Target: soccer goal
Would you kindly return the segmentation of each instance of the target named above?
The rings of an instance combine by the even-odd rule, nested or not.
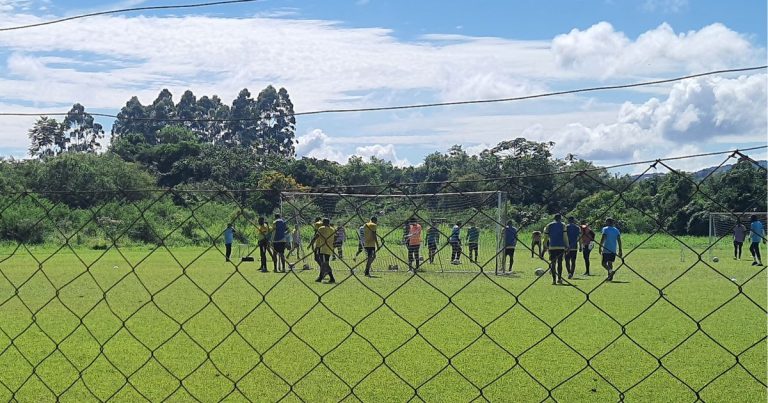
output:
[[[748,248],[749,248],[750,223],[752,215],[756,215],[765,228],[768,223],[768,213],[764,212],[709,212],[709,259],[718,254],[729,257],[733,255],[733,237],[735,229],[739,222],[743,224],[746,230],[745,246],[743,248],[742,256],[749,258]]]
[[[283,192],[281,199],[281,213],[292,228],[297,228],[305,246],[314,234],[313,224],[316,218],[327,217],[339,231],[343,242],[337,238],[337,244],[341,244],[341,252],[334,258],[361,272],[365,258],[365,251],[360,252],[360,228],[373,216],[378,217],[378,238],[382,245],[372,268],[377,271],[408,271],[408,249],[406,241],[409,220],[414,217],[422,227],[422,245],[419,251],[421,270],[429,272],[477,272],[481,270],[494,273],[501,262],[497,252],[501,242],[502,224],[506,222],[506,193],[497,191],[476,191],[426,194],[372,194]],[[477,262],[469,260],[469,230],[473,225],[479,231]],[[459,227],[461,254],[458,260],[452,258],[456,250],[448,241],[456,223],[462,223]],[[437,251],[430,260],[427,238],[431,227],[437,228]],[[292,258],[294,265],[312,264],[312,256],[306,252],[300,252]]]

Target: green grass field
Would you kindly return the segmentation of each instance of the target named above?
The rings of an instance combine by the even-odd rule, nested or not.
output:
[[[592,277],[581,276],[585,268],[579,255],[576,277],[569,286],[552,286],[549,274],[537,278],[532,271],[545,265],[520,248],[516,254],[515,276],[495,276],[492,245],[480,249],[487,273],[434,273],[434,266],[415,276],[403,272],[378,271],[374,279],[352,274],[345,262],[333,261],[337,285],[315,284],[316,270],[282,274],[257,272],[259,262],[226,263],[218,249],[134,247],[106,250],[1,247],[0,258],[0,400],[85,402],[103,400],[126,401],[378,401],[601,401],[678,402],[684,401],[759,402],[766,401],[766,269],[731,259],[725,244],[716,252],[721,260],[709,267],[688,250],[681,261],[681,245],[669,237],[656,235],[646,242],[639,236],[625,236],[625,266],[619,269],[614,283],[607,283],[596,252],[592,254]],[[396,258],[384,250],[374,267],[382,270]],[[683,238],[698,251],[706,247],[706,239]],[[357,247],[352,239],[344,248],[348,265]],[[391,245],[391,250],[404,256],[402,245]],[[447,263],[450,250],[441,251],[442,262]],[[472,270],[465,257],[464,269]]]

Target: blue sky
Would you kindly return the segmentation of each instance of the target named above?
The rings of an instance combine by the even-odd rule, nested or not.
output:
[[[655,79],[716,69],[764,64],[766,57],[766,2],[747,1],[645,0],[631,1],[399,1],[369,0],[331,1],[267,0],[255,3],[178,11],[133,13],[68,22],[53,26],[0,34],[0,110],[5,111],[65,111],[76,101],[91,111],[114,113],[134,94],[147,104],[166,86],[177,96],[189,87],[197,96],[218,94],[228,103],[243,86],[255,92],[269,83],[288,88],[298,111],[338,107],[357,107],[517,96],[553,90]],[[402,165],[419,163],[426,154],[460,144],[472,152],[521,135],[540,141],[556,141],[556,155],[572,153],[604,164],[766,144],[766,71],[688,81],[646,88],[503,104],[408,111],[300,117],[297,129],[299,154],[344,162],[350,155],[377,156]],[[183,3],[130,0],[119,2],[36,0],[0,0],[0,27],[33,22],[85,12],[135,6]],[[26,131],[35,118],[4,118],[5,128],[0,131],[0,154],[22,156],[26,148]]]

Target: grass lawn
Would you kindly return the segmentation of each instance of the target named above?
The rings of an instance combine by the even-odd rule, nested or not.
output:
[[[473,401],[606,401],[679,402],[683,401],[766,402],[766,269],[732,259],[723,244],[718,262],[700,262],[691,250],[681,255],[681,244],[667,236],[625,236],[625,260],[613,283],[606,283],[596,250],[591,257],[593,277],[583,276],[584,264],[579,255],[576,277],[566,286],[552,286],[550,276],[536,277],[533,270],[546,265],[522,248],[517,251],[514,276],[496,276],[491,241],[480,250],[487,274],[463,259],[464,273],[437,273],[435,264],[416,276],[403,271],[404,248],[392,241],[379,257],[374,278],[363,278],[360,265],[355,275],[349,270],[356,247],[353,239],[345,245],[346,262],[333,261],[337,284],[315,284],[316,270],[282,274],[257,272],[259,262],[227,263],[218,249],[130,247],[106,250],[0,247],[0,399],[28,402],[63,401],[278,401]],[[706,247],[706,239],[684,238],[699,252]],[[440,261],[447,265],[451,251],[442,249]],[[387,272],[386,266],[398,262],[401,271]]]

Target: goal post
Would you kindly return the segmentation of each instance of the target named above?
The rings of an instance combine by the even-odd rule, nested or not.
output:
[[[745,248],[743,254],[749,257],[748,247],[750,240],[749,241],[751,216],[756,215],[758,219],[763,223],[764,228],[768,228],[768,212],[709,212],[708,235],[708,250],[709,258],[712,259],[715,252],[732,252],[732,249],[728,248],[732,245],[734,230],[739,222],[743,224],[746,230]]]
[[[473,191],[415,194],[396,193],[378,194],[365,194],[322,192],[282,192],[280,210],[291,228],[299,227],[303,245],[307,245],[314,233],[313,221],[318,217],[329,218],[332,224],[344,233],[340,256],[335,256],[339,263],[333,267],[340,269],[353,268],[360,272],[364,267],[365,252],[358,253],[360,243],[359,228],[373,216],[378,218],[380,244],[383,243],[372,268],[379,271],[406,271],[408,267],[408,250],[405,239],[408,222],[412,217],[422,225],[422,240],[419,254],[422,259],[420,269],[427,272],[477,272],[481,270],[488,272],[496,272],[500,263],[499,255],[503,226],[507,219],[506,202],[506,193],[499,191]],[[452,245],[448,243],[453,227],[460,222],[461,257],[458,264],[452,261]],[[478,262],[470,262],[469,257],[468,232],[471,225],[479,229]],[[437,252],[430,261],[427,243],[429,227],[437,228]],[[293,265],[315,265],[311,255],[299,253],[288,261]]]

